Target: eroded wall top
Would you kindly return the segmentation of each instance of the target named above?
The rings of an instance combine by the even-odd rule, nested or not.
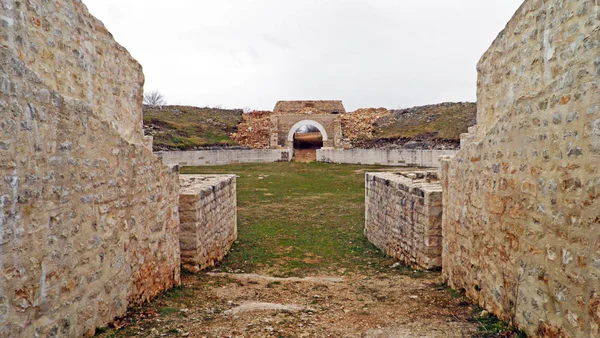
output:
[[[60,95],[67,99],[81,100],[90,104],[95,114],[106,121],[128,141],[139,144],[143,140],[142,123],[142,102],[144,78],[140,64],[132,58],[128,51],[116,42],[101,22],[89,14],[84,4],[79,0],[50,1],[34,0],[24,1],[0,0],[0,46],[8,49],[44,82],[51,89],[35,93],[47,103]],[[0,74],[0,82],[3,89],[20,92],[24,89],[12,85],[6,76]]]
[[[476,131],[478,136],[482,137],[502,119],[518,113],[531,113],[535,110],[540,111],[549,111],[565,104],[572,100],[580,100],[598,88],[591,80],[600,70],[600,61],[590,64],[590,60],[594,60],[598,41],[598,23],[600,19],[598,3],[590,0],[574,1],[557,1],[529,0],[524,2],[477,64],[478,80],[477,99],[478,107]],[[522,102],[549,94],[546,100],[538,102],[538,106],[522,112]],[[579,94],[575,96],[569,91],[578,84],[582,87]]]
[[[310,113],[316,114],[320,113],[335,114],[344,114],[346,111],[341,100],[307,100],[305,101],[281,101],[277,102],[273,112],[276,114],[287,114]]]

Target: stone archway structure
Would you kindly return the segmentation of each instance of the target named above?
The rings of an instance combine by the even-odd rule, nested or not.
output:
[[[321,133],[323,137],[323,148],[342,148],[342,132],[340,116],[346,112],[341,101],[279,101],[274,110],[274,114],[271,118],[271,131],[270,148],[280,148],[282,147],[293,148],[294,134],[301,126],[308,125],[316,127]]]
[[[272,123],[271,137],[270,144],[271,148],[277,148],[284,147],[293,148],[293,139],[295,131],[302,126],[307,125],[316,127],[321,133],[323,137],[323,148],[341,148],[342,133],[340,120],[338,115],[323,114],[319,115],[295,114],[286,114],[284,115],[276,115],[271,117]]]

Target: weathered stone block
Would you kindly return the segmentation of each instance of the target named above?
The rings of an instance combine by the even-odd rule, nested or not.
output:
[[[365,177],[366,199],[365,203],[366,209],[365,234],[369,240],[388,255],[399,259],[405,263],[419,269],[432,269],[441,267],[441,204],[442,194],[441,187],[434,173],[418,172],[411,173],[367,173]]]
[[[183,268],[192,272],[197,272],[208,267],[213,266],[225,256],[237,238],[237,218],[236,175],[180,175],[180,182],[181,188],[179,193],[181,224],[180,240],[182,253],[181,259]]]

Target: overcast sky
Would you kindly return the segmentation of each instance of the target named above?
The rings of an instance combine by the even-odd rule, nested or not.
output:
[[[157,90],[163,93],[170,104],[262,109],[272,110],[277,100],[322,99],[342,99],[348,111],[363,107],[381,107],[394,108],[453,101],[474,101],[476,97],[476,63],[523,1],[519,0],[207,0],[83,0],[93,14],[102,20],[118,41],[143,65],[146,78],[145,91]]]

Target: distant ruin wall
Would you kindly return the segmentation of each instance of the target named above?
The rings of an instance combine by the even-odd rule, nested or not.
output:
[[[427,150],[405,149],[319,149],[317,152],[317,161],[324,162],[356,164],[384,165],[397,166],[440,167],[439,157],[452,155],[456,154],[457,150]]]
[[[469,297],[506,320],[511,320],[533,336],[558,337],[600,337],[600,27],[600,4],[596,1],[527,0],[482,58],[478,66],[478,125],[462,138],[462,148],[454,158],[443,164],[444,205],[443,222],[443,274],[452,287],[465,290]]]
[[[366,208],[364,232],[369,241],[382,250],[385,254],[398,259],[414,268],[427,270],[441,267],[442,205],[442,189],[435,173],[421,172],[412,173],[366,173],[365,190],[365,204]]]
[[[162,159],[164,163],[169,165],[192,166],[226,165],[230,164],[249,163],[284,162],[290,161],[292,155],[290,149],[248,149],[246,150],[212,150],[190,151],[169,151],[157,152],[156,155]]]
[[[237,213],[236,190],[236,175],[180,175],[180,188],[179,206],[181,225],[180,239],[182,267],[190,272],[196,272],[213,266],[225,256],[237,238]]]
[[[180,282],[178,194],[178,173],[164,166],[141,142],[141,124],[133,128],[142,111],[135,108],[140,103],[143,80],[141,69],[122,48],[112,41],[100,23],[88,14],[80,1],[8,1],[0,1],[0,337],[68,336],[73,337],[93,334],[96,327],[103,327],[114,318],[124,314],[128,306],[148,299]]]

